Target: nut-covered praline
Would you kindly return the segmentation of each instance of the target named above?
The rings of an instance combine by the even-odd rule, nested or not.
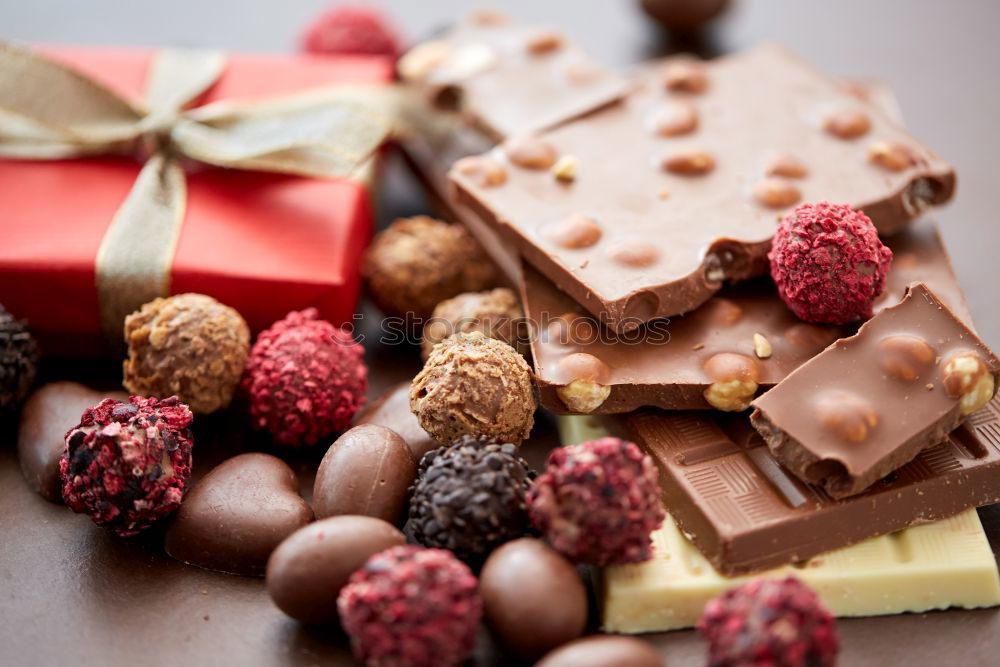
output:
[[[756,665],[834,667],[839,649],[839,638],[833,616],[821,604],[816,594],[798,579],[790,576],[784,578],[757,578],[708,602],[697,628],[709,641],[708,664],[717,666],[740,665]]]
[[[498,270],[482,248],[463,226],[449,224],[423,215],[412,218],[398,219],[384,231],[377,235],[365,257],[362,270],[373,298],[381,310],[387,314],[401,316],[410,313],[419,318],[428,318],[437,304],[464,292],[479,291],[493,287],[499,282]]]
[[[450,667],[460,664],[472,651],[479,622],[482,616],[482,603],[476,578],[468,567],[446,550],[399,546],[375,554],[353,575],[338,596],[338,610],[342,625],[350,637],[353,650],[358,659],[369,665],[420,667]]]
[[[135,535],[176,510],[180,505],[191,471],[192,434],[189,428],[193,419],[191,411],[174,396],[161,400],[134,396],[126,403],[109,398],[84,412],[78,425],[67,431],[60,468],[63,500],[75,512],[88,514],[95,524],[108,527],[123,537]]]
[[[367,388],[367,369],[363,360],[363,350],[345,330],[319,318],[316,309],[292,312],[260,334],[250,353],[242,383],[243,389],[248,396],[252,426],[268,431],[277,443],[290,446],[313,445],[322,437],[347,428],[355,414],[363,405]]]
[[[469,333],[456,333],[435,346],[421,371],[412,381],[410,393],[410,407],[424,429],[441,444],[448,444],[465,435],[494,437],[505,442],[519,444],[530,435],[536,403],[531,371],[523,357],[507,344],[488,337],[477,331]]]
[[[39,357],[38,346],[23,322],[17,320],[0,305],[0,413],[18,407],[26,397],[34,381]]]
[[[525,460],[519,456],[515,445],[491,439],[465,436],[450,446],[437,449],[425,455],[420,463],[418,477],[411,490],[409,517],[409,525],[417,542],[426,546],[450,549],[462,560],[477,562],[497,546],[525,534],[530,527],[525,498],[534,475]]]
[[[651,532],[661,525],[665,515],[661,502],[656,465],[635,444],[611,436],[573,446],[555,449],[549,456],[546,469],[537,479],[528,496],[529,513],[534,524],[554,548],[574,562],[601,566],[645,561],[651,556]]]
[[[426,360],[435,345],[454,333],[463,332],[480,331],[490,338],[494,338],[510,345],[516,344],[519,322],[523,316],[517,296],[509,288],[497,288],[486,292],[464,293],[441,302],[434,308],[432,318],[424,327],[421,347],[423,356]]]
[[[207,414],[228,406],[239,382],[247,358],[250,336],[247,324],[237,311],[206,295],[187,293],[164,298],[158,298],[126,317],[124,327],[128,356],[123,365],[123,386],[132,394],[164,398],[175,395],[197,414]]]

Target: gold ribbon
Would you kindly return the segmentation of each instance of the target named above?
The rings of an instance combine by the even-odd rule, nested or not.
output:
[[[185,214],[186,184],[182,158],[222,167],[284,173],[317,178],[347,178],[364,166],[391,131],[395,112],[393,91],[384,88],[332,87],[251,103],[219,102],[194,109],[185,108],[215,83],[225,68],[225,55],[215,51],[161,50],[154,55],[150,68],[144,108],[138,108],[93,80],[61,64],[0,41],[0,157],[28,159],[68,159],[99,155],[134,155],[146,161],[129,193],[105,233],[96,260],[96,282],[102,325],[110,340],[121,340],[124,317],[155,297],[169,295],[170,269]]]

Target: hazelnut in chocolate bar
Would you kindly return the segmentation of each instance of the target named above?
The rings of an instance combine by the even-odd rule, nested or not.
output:
[[[917,457],[861,494],[840,500],[832,499],[821,487],[802,482],[780,466],[746,416],[706,412],[674,412],[642,411],[623,418],[629,436],[653,457],[660,469],[665,505],[681,530],[722,575],[739,575],[806,560],[813,556],[912,526],[950,517],[966,509],[1000,502],[1000,398],[995,398],[950,433],[944,441],[919,453]],[[607,417],[612,431],[620,424]]]
[[[675,58],[646,74],[626,99],[539,135],[511,137],[490,152],[456,161],[450,173],[456,198],[493,226],[505,230],[527,261],[615,331],[628,331],[647,321],[690,311],[707,300],[725,284],[764,273],[767,252],[779,215],[799,202],[826,200],[848,203],[865,211],[882,234],[898,233],[928,206],[949,200],[954,188],[954,170],[874,106],[863,102],[840,82],[824,76],[779,47],[766,46],[706,63]]]
[[[805,482],[821,486],[832,498],[844,498],[861,492],[886,475],[913,459],[919,452],[942,441],[965,417],[977,411],[993,398],[1000,373],[1000,359],[922,283],[914,283],[898,305],[886,309],[865,323],[856,335],[839,340],[755,400],[751,420],[779,462]]]
[[[646,406],[674,409],[745,409],[757,393],[774,385],[837,339],[854,332],[853,328],[816,325],[798,320],[779,298],[772,282],[762,278],[726,288],[693,312],[666,320],[657,320],[633,332],[616,335],[603,327],[569,296],[528,265],[523,266],[522,300],[528,319],[539,324],[531,345],[541,404],[555,413],[621,414]],[[884,293],[875,304],[876,311],[899,302],[908,284],[922,279],[963,322],[972,323],[961,291],[934,223],[925,220],[886,240],[896,258],[888,273]]]

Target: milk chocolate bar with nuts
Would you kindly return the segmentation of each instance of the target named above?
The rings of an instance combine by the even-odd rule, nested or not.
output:
[[[941,441],[859,495],[840,500],[833,499],[820,487],[803,482],[780,466],[744,413],[639,411],[624,418],[624,423],[613,417],[604,417],[612,430],[623,431],[650,454],[659,466],[665,505],[679,527],[722,575],[740,575],[807,560],[814,556],[912,526],[947,518],[969,508],[1000,502],[1000,397],[996,397]]]
[[[963,419],[985,406],[995,394],[1000,371],[1000,359],[921,282],[911,285],[900,303],[874,316],[853,336],[839,340],[752,402],[754,411],[750,419],[778,461],[805,482],[821,486],[832,498],[845,498],[859,493],[912,459],[923,450],[941,442]]]
[[[727,288],[688,315],[654,322],[633,332],[618,335],[604,328],[578,304],[530,266],[523,267],[522,300],[526,316],[537,325],[531,344],[541,404],[555,413],[622,414],[648,405],[668,409],[744,410],[759,391],[771,388],[839,337],[854,333],[854,328],[815,325],[798,320],[778,297],[773,283],[764,277]],[[896,256],[887,276],[886,289],[875,304],[876,312],[898,303],[910,283],[922,279],[961,320],[971,326],[971,319],[959,285],[933,222],[923,221],[886,240]]]
[[[457,200],[494,226],[505,231],[529,263],[617,332],[633,329],[650,320],[689,312],[706,301],[724,285],[766,272],[766,254],[779,216],[801,201],[827,200],[848,203],[867,212],[883,235],[900,231],[928,206],[949,200],[954,188],[954,170],[880,111],[778,47],[766,46],[706,63],[674,58],[650,74],[620,102],[536,136],[515,136],[485,153],[457,161],[449,172]]]

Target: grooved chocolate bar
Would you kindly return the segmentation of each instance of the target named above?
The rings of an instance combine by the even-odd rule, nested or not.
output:
[[[806,484],[783,470],[744,415],[724,415],[717,413],[643,411],[623,418],[629,436],[655,459],[659,466],[666,507],[684,533],[723,575],[742,574],[806,560],[816,555],[911,526],[950,517],[966,509],[1000,502],[1000,399],[994,398],[986,407],[972,415],[940,444],[928,449],[862,494],[836,501],[817,486]]]
[[[499,229],[506,230],[526,260],[615,331],[628,331],[648,321],[694,310],[724,285],[764,273],[768,247],[778,216],[798,202],[826,199],[862,207],[884,234],[900,231],[927,206],[949,200],[954,187],[954,171],[877,109],[847,92],[842,84],[820,74],[780,48],[766,46],[704,64],[674,59],[651,74],[624,100],[531,139],[514,137],[487,153],[456,162],[450,174],[457,200]]]
[[[760,390],[773,386],[836,339],[852,333],[854,329],[808,324],[791,314],[768,279],[749,281],[726,289],[688,315],[654,322],[638,331],[617,335],[604,329],[568,295],[560,291],[530,266],[523,266],[522,300],[526,316],[540,327],[531,344],[541,403],[552,412],[607,414],[628,412],[647,405],[667,409],[711,409],[704,394],[714,381],[711,360],[719,355],[737,355],[757,371]],[[925,220],[888,239],[895,258],[888,275],[886,289],[875,306],[877,311],[899,302],[908,284],[922,279],[960,319],[971,326],[971,317],[934,223]],[[602,384],[605,400],[585,406],[574,402],[574,382]],[[585,397],[595,396],[592,389]]]
[[[922,449],[940,443],[965,417],[983,407],[994,396],[1000,371],[1000,360],[969,328],[962,324],[925,284],[913,283],[900,303],[884,310],[866,322],[854,336],[841,339],[789,375],[769,391],[754,400],[750,420],[780,463],[804,481],[821,486],[831,497],[841,498],[857,494],[916,456]]]

